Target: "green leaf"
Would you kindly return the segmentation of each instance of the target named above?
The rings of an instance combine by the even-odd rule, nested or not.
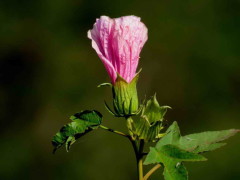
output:
[[[102,116],[100,112],[93,110],[94,111],[86,110],[79,113],[76,113],[76,114],[70,117],[70,119],[76,122],[81,122],[86,124],[86,126],[90,126],[92,127],[100,125],[102,120]]]
[[[211,131],[199,133],[183,136],[181,136],[179,128],[177,124],[177,122],[174,122],[168,129],[165,136],[157,143],[156,147],[158,148],[164,145],[168,144],[172,144],[177,146],[182,149],[198,153],[202,152],[211,151],[223,146],[226,143],[218,143],[236,134],[239,130],[234,129],[218,131]]]
[[[169,144],[178,145],[179,140],[181,136],[180,134],[180,130],[176,121],[167,129],[167,130],[165,134],[167,135],[163,136],[164,137],[160,139],[160,142],[159,140],[156,146],[158,148],[164,145]]]
[[[83,111],[72,116],[69,118],[74,122],[71,122],[61,128],[59,132],[54,136],[52,140],[52,144],[54,147],[54,152],[65,144],[67,152],[68,150],[69,152],[70,147],[77,139],[94,129],[98,128],[102,121],[102,116],[99,112],[94,110],[93,111],[85,110],[87,111]]]
[[[173,160],[177,162],[186,161],[203,161],[207,160],[206,158],[201,155],[191,152],[178,148],[177,146],[168,144],[169,145],[165,145],[159,148],[155,148],[151,147],[150,150],[150,151],[144,163],[145,165],[155,163],[163,163],[167,160],[169,159]]]
[[[169,163],[169,164],[168,168],[164,168],[164,172],[163,173],[165,180],[187,180],[188,178],[188,174],[187,170],[183,164],[181,163],[177,163],[175,166],[175,163]]]
[[[173,122],[173,123],[168,129],[165,136],[161,139],[157,143],[155,148],[151,148],[149,153],[146,158],[144,164],[161,163],[164,165],[164,173],[165,180],[188,180],[187,172],[185,168],[181,162],[188,161],[203,161],[207,159],[197,153],[199,153],[210,151],[214,150],[223,146],[226,143],[222,143],[222,141],[236,134],[239,130],[234,129],[219,131],[212,131],[200,133],[193,134],[184,136],[181,136],[179,128],[177,122]]]
[[[183,166],[182,162],[197,161],[204,161],[207,159],[201,155],[191,152],[186,151],[181,149],[176,146],[168,144],[168,145],[161,146],[160,148],[150,148],[150,151],[146,158],[145,162],[144,163],[145,165],[155,163],[162,163],[164,166],[164,173],[165,180],[184,180],[188,179],[187,171],[185,167]]]
[[[226,144],[227,143],[217,143],[223,141],[236,134],[240,130],[232,129],[228,129],[230,130],[215,131],[211,131],[193,134],[188,135],[181,137],[179,143],[181,148],[191,151],[198,152],[204,152],[214,150]]]

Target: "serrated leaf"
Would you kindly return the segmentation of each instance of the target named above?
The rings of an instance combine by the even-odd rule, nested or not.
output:
[[[234,129],[218,131],[211,131],[193,134],[188,135],[184,136],[181,136],[179,128],[177,124],[177,122],[174,122],[168,129],[165,136],[157,143],[156,147],[158,148],[164,145],[168,144],[172,144],[177,146],[182,149],[189,151],[200,153],[201,152],[211,151],[216,149],[226,144],[224,143],[218,143],[236,134],[239,130]]]
[[[92,130],[96,128],[100,125],[102,120],[102,116],[99,112],[94,110],[93,111],[85,110],[87,111],[83,111],[72,116],[69,118],[74,122],[69,123],[61,128],[59,132],[54,136],[52,140],[52,144],[54,147],[54,152],[65,144],[67,152],[68,151],[69,151],[71,145],[79,138]]]
[[[191,152],[200,153],[201,153],[215,150],[221,147],[226,145],[228,143],[213,143],[215,144],[210,144],[203,146],[205,145],[198,146]]]
[[[199,153],[210,151],[214,150],[221,147],[226,144],[220,142],[236,134],[239,130],[232,129],[228,130],[218,131],[212,131],[200,133],[193,134],[184,136],[181,136],[179,128],[177,122],[173,122],[173,123],[168,129],[162,139],[157,143],[155,148],[151,148],[151,149],[145,160],[144,164],[158,163],[162,163],[164,166],[164,174],[165,180],[187,180],[187,172],[185,168],[181,162],[188,161],[198,161],[207,160],[203,156],[199,156],[198,152]]]
[[[240,130],[231,129],[229,130],[215,131],[211,131],[193,134],[187,135],[180,138],[179,144],[181,148],[191,151],[198,152],[204,152],[214,150],[226,144],[224,143],[217,143],[223,141],[236,134]]]
[[[155,163],[162,163],[164,166],[164,173],[163,173],[166,180],[185,180],[188,178],[186,169],[183,165],[182,162],[192,161],[204,161],[207,159],[201,155],[191,152],[186,151],[181,149],[176,146],[167,144],[169,145],[166,145],[162,146],[159,148],[150,148],[150,151],[146,158],[145,162],[144,163],[145,165]]]

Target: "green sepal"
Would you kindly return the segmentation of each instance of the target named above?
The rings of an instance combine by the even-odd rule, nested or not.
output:
[[[97,86],[98,88],[104,86],[108,86],[112,87],[112,84],[110,83],[103,83],[101,84],[100,84]]]
[[[115,116],[117,115],[113,112],[113,111],[109,106],[106,101],[104,101],[105,107],[108,111],[109,113]]]
[[[71,146],[76,140],[74,136],[69,136],[66,141],[65,145],[66,147],[66,151],[68,152],[69,151]]]
[[[139,108],[138,103],[137,87],[136,86],[139,76],[139,71],[135,76],[130,83],[126,82],[119,74],[117,74],[117,78],[115,82],[112,87],[113,99],[113,105],[115,113],[116,116],[121,117],[126,117],[134,115],[137,113]]]
[[[65,144],[67,152],[68,151],[69,151],[71,145],[79,138],[94,129],[98,128],[102,121],[102,115],[98,111],[92,110],[94,111],[86,110],[79,113],[77,113],[70,117],[70,119],[74,122],[71,122],[62,127],[58,133],[54,136],[52,140],[52,144],[54,147],[53,153],[54,152]]]

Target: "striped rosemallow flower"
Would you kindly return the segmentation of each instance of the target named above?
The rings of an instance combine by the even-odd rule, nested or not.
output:
[[[140,18],[135,16],[125,16],[118,18],[112,19],[106,16],[101,16],[95,23],[92,30],[88,30],[88,36],[92,41],[92,46],[95,50],[103,63],[111,80],[112,85],[113,89],[113,95],[114,101],[113,103],[115,112],[119,116],[128,116],[135,113],[138,108],[138,99],[137,95],[136,84],[138,77],[138,73],[136,72],[140,56],[140,53],[144,45],[148,38],[147,33],[148,31],[145,25],[142,23]]]

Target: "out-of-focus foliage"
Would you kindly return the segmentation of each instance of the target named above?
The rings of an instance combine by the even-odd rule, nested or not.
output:
[[[140,65],[143,69],[138,82],[139,96],[143,100],[145,93],[148,97],[157,91],[159,104],[167,104],[173,108],[166,116],[170,123],[175,120],[179,122],[184,135],[209,130],[217,130],[235,128],[240,128],[240,117],[240,67],[239,63],[240,55],[239,45],[240,19],[240,0],[197,0],[193,1],[165,0],[126,0],[116,1],[104,0],[100,1],[94,0],[38,0],[34,1],[26,0],[2,0],[0,4],[0,85],[0,140],[1,144],[0,179],[10,180],[15,179],[89,179],[130,180],[135,179],[136,170],[133,150],[128,141],[123,138],[98,130],[88,134],[76,143],[70,154],[63,149],[53,156],[52,151],[51,138],[67,120],[70,115],[83,109],[96,109],[103,113],[105,119],[103,123],[115,129],[122,129],[125,125],[125,119],[113,119],[105,109],[103,101],[111,102],[111,91],[107,88],[95,88],[98,84],[109,81],[107,74],[86,36],[87,30],[91,29],[96,17],[103,15],[114,17],[133,14],[142,17],[142,21],[146,24],[149,30],[149,38],[141,54]],[[238,160],[240,147],[238,137],[233,137],[225,147],[207,155],[209,161],[196,164],[186,163],[192,180],[213,180],[240,179]],[[152,179],[158,179],[160,172],[153,175]]]

